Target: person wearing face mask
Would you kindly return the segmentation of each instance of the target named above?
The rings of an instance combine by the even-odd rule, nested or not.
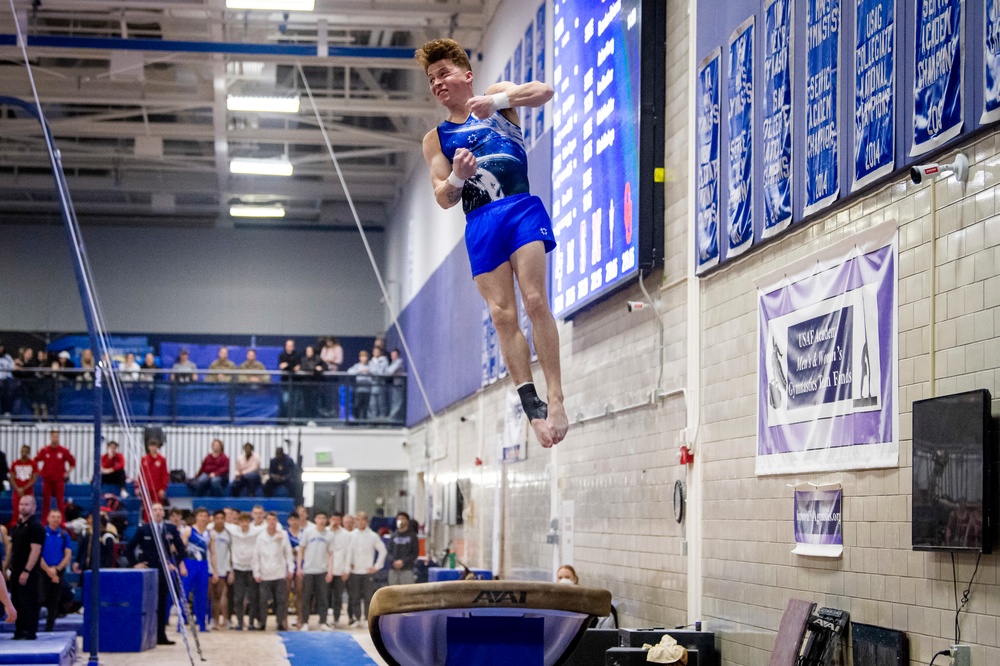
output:
[[[388,585],[395,585],[412,584],[416,582],[416,575],[414,571],[414,565],[419,554],[418,538],[410,517],[406,512],[399,512],[396,517],[396,531],[390,536],[388,548],[388,559],[392,565],[388,573]]]
[[[556,578],[556,582],[560,584],[575,585],[579,585],[579,578],[573,566],[567,564],[560,567],[557,571]],[[617,611],[614,604],[612,603],[610,615],[599,619],[594,628],[605,629],[618,629],[617,616]]]

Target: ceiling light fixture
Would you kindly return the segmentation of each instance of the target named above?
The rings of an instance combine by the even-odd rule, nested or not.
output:
[[[232,111],[257,112],[298,113],[300,106],[300,97],[239,96],[230,94],[227,98],[227,110]]]
[[[232,205],[230,208],[230,216],[242,218],[284,218],[286,213],[285,208],[281,206],[266,206],[244,205]]]
[[[260,175],[281,176],[291,176],[293,173],[293,166],[287,158],[270,159],[248,158],[236,158],[230,161],[230,171],[234,174]]]
[[[315,6],[315,0],[227,0],[226,5],[228,9],[272,10],[275,11],[313,11]]]

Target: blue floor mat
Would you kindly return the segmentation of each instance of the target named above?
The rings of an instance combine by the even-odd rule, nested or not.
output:
[[[325,663],[341,666],[378,666],[349,633],[336,632],[283,632],[279,634],[284,643],[291,666],[309,666]]]
[[[57,664],[61,666],[71,666],[75,660],[77,648],[77,637],[75,633],[65,632],[50,633],[38,632],[36,641],[14,641],[12,633],[0,636],[0,664]]]

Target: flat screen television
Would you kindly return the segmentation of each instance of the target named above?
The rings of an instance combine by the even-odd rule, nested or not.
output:
[[[997,445],[993,419],[991,415],[991,396],[989,390],[982,389],[963,393],[914,401],[912,415],[912,549],[920,550],[991,553],[996,504],[993,482]]]

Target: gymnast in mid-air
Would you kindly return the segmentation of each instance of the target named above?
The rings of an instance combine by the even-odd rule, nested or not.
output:
[[[438,39],[427,42],[415,54],[426,73],[432,94],[449,111],[449,117],[423,138],[423,151],[430,173],[436,201],[447,210],[461,201],[467,220],[465,236],[473,277],[490,311],[505,362],[519,394],[525,412],[540,444],[547,448],[562,441],[568,429],[561,378],[558,330],[548,302],[545,255],[556,247],[550,218],[540,199],[529,192],[527,159],[516,107],[540,107],[553,97],[553,87],[541,82],[524,83],[498,82],[488,87],[484,95],[474,95],[473,73],[465,50],[452,39]],[[531,374],[529,345],[519,325],[515,291],[515,275],[526,312],[531,320],[535,348],[546,382],[547,403],[538,396]]]

